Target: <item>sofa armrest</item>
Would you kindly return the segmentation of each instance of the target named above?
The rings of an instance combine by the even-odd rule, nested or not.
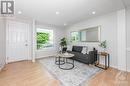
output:
[[[90,51],[89,54],[89,64],[93,64],[95,61],[95,51]]]

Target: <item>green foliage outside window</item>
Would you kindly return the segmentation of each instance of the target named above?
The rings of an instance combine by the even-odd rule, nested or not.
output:
[[[79,34],[80,36],[79,32],[71,32],[71,42],[78,42],[80,39],[80,37]]]
[[[49,33],[39,32],[37,32],[37,49],[39,49],[43,47],[44,47],[44,46],[49,40]]]

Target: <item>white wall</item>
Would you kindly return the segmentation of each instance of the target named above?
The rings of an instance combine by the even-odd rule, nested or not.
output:
[[[6,30],[5,19],[1,18],[0,18],[0,69],[3,68],[3,67],[6,62]]]
[[[127,69],[130,73],[130,7],[126,9],[126,21],[127,35]]]
[[[92,27],[96,26],[101,25],[101,39],[102,41],[107,40],[108,45],[108,49],[107,49],[110,54],[110,65],[113,67],[117,68],[118,64],[117,66],[117,12],[115,12],[101,16],[89,19],[85,21],[75,24],[70,27],[67,28],[67,35],[69,40],[70,36],[70,32],[74,31],[78,31],[78,30],[90,27]],[[85,43],[82,42],[78,43],[75,44],[79,45],[85,45],[94,46],[98,46],[98,43]]]
[[[37,23],[39,24],[36,24],[36,28],[50,29],[54,31],[53,32],[54,36],[53,34],[54,38],[53,37],[54,41],[54,47],[49,49],[37,50],[36,51],[36,58],[40,58],[44,57],[53,56],[55,53],[56,55],[57,50],[58,52],[59,46],[59,42],[62,37],[65,37],[65,32],[64,28],[60,27],[50,26],[52,25],[48,26],[50,25],[46,25],[39,23],[41,24]]]

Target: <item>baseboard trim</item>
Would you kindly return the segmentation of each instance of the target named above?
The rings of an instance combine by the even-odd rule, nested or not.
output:
[[[118,67],[117,66],[109,65],[111,68],[118,69]],[[100,62],[101,65],[103,65],[105,64]]]
[[[127,69],[127,72],[130,72],[130,69]]]
[[[0,73],[2,71],[5,66],[1,66],[0,69]]]
[[[48,56],[44,56],[36,57],[36,60],[39,59],[50,57],[53,57],[55,55],[46,55]]]

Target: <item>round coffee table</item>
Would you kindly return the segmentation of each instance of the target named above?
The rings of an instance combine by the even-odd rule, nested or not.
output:
[[[61,64],[60,65],[66,64],[65,63],[65,58],[61,59],[60,58],[58,54],[56,55],[55,56],[55,64],[57,65]],[[60,63],[59,62],[60,60]]]
[[[57,61],[60,62],[57,65],[59,65],[59,68],[64,70],[69,70],[74,68],[74,59],[70,59],[70,58],[74,57],[74,54],[71,54],[71,53],[63,53],[63,54],[61,54],[59,53],[57,54],[58,60]],[[68,64],[72,65],[72,67],[66,68],[65,67],[62,67],[63,65]],[[68,60],[72,60],[72,62],[68,61]],[[61,60],[62,59],[62,60]],[[62,66],[61,65],[62,65]]]

